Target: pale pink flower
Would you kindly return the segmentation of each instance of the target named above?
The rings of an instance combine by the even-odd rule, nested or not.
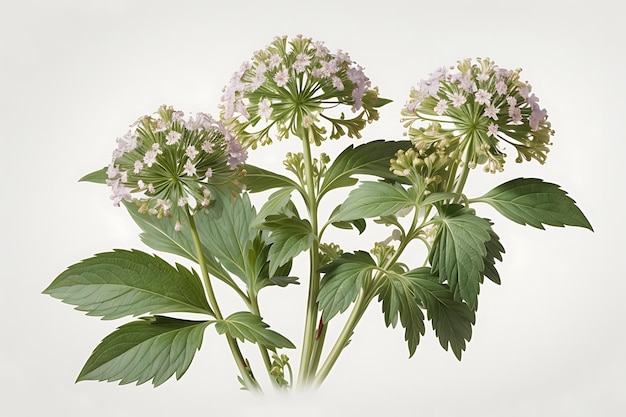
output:
[[[488,127],[487,136],[491,136],[496,137],[496,136],[498,132],[498,125],[494,123],[491,123]]]
[[[188,159],[185,164],[184,166],[183,173],[187,175],[188,176],[193,176],[195,175],[197,170],[195,164],[192,163],[190,159]]]
[[[459,92],[454,92],[451,97],[453,106],[457,108],[464,104],[466,102],[466,98],[463,94]]]
[[[492,96],[492,94],[487,91],[482,89],[478,89],[478,90],[475,94],[475,101],[479,104],[483,105],[485,104],[489,104]]]
[[[191,160],[193,160],[199,153],[199,151],[192,145],[191,145],[186,148],[185,155]]]
[[[171,131],[167,134],[166,139],[166,145],[173,145],[177,143],[179,143],[178,142],[182,136],[182,134],[178,132],[174,131]]]
[[[258,114],[264,118],[265,120],[269,119],[273,111],[270,100],[266,99],[268,98],[264,98],[259,102],[258,109]]]
[[[496,108],[494,105],[490,104],[485,108],[484,113],[484,115],[491,118],[495,120],[499,119],[498,118],[497,113],[498,115],[499,108]]]
[[[274,79],[274,80],[279,87],[284,87],[288,81],[289,80],[289,76],[288,71],[285,67],[275,74]]]
[[[440,99],[437,104],[434,108],[434,110],[437,114],[441,116],[448,108],[448,105],[447,100],[443,99]]]

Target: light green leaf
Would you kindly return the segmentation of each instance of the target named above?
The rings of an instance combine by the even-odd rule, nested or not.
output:
[[[333,223],[337,222],[390,215],[396,213],[401,209],[415,205],[417,199],[414,189],[407,190],[399,184],[393,184],[382,182],[363,182],[358,188],[350,192],[348,197],[335,214],[328,220]]]
[[[252,222],[251,227],[255,227],[259,225],[264,221],[267,216],[279,214],[284,207],[289,203],[294,188],[281,188],[269,196],[267,201],[261,208],[255,219]]]
[[[382,303],[382,307],[387,327],[391,326],[395,328],[399,316],[402,327],[405,329],[405,340],[408,344],[410,357],[413,356],[420,341],[421,336],[425,334],[424,316],[420,308],[419,300],[416,300],[411,281],[402,275],[396,274],[388,274],[379,292],[379,299]]]
[[[466,347],[466,342],[470,341],[472,333],[472,326],[475,322],[475,314],[466,303],[455,300],[453,293],[446,285],[436,282],[437,277],[431,275],[429,268],[425,267],[407,272],[404,275],[411,280],[413,292],[417,298],[426,309],[429,319],[442,347],[446,350],[450,347],[457,359],[461,361],[461,356]]]
[[[268,325],[262,321],[262,318],[249,312],[236,312],[224,319],[216,321],[216,330],[221,334],[228,333],[233,337],[243,341],[246,340],[268,347],[283,348],[295,348],[292,342],[275,331],[268,329]]]
[[[441,283],[447,282],[457,298],[465,301],[472,309],[477,310],[479,286],[482,281],[487,251],[486,245],[492,238],[490,232],[491,226],[488,220],[476,216],[474,210],[458,205],[444,206],[438,217],[434,218],[439,228],[429,257],[433,273],[438,275]]]
[[[458,194],[449,192],[438,192],[436,193],[429,194],[421,201],[420,205],[423,206],[431,205],[437,202],[454,199],[459,196]]]
[[[269,276],[273,276],[276,271],[280,266],[285,264],[297,255],[302,252],[309,249],[316,237],[308,220],[282,215],[273,215],[267,217],[265,222],[258,226],[264,230],[268,230],[272,233],[266,238],[266,243],[271,245],[269,251],[268,258],[270,262]]]
[[[181,378],[188,368],[196,352],[201,347],[204,331],[211,322],[181,320],[161,316],[149,317],[123,325],[104,339],[96,348],[79,374],[77,381],[92,380],[113,382],[119,380],[121,385],[135,382],[139,385],[151,380],[154,386],[159,386],[175,374],[177,379]]]
[[[197,263],[197,255],[189,227],[185,227],[179,231],[175,230],[176,219],[172,217],[159,218],[143,213],[139,213],[136,205],[124,202],[125,206],[135,222],[142,230],[140,237],[145,244],[153,249],[181,256]],[[202,250],[209,273],[232,286],[236,285],[209,249],[206,233],[202,232],[208,224],[216,220],[212,212],[206,213],[201,211],[195,214],[194,219],[200,235]]]
[[[101,184],[106,184],[107,176],[107,167],[104,167],[88,174],[79,179],[79,182],[89,182]]]
[[[251,165],[246,164],[242,168],[247,172],[244,178],[239,181],[246,185],[247,190],[252,193],[259,192],[274,188],[282,188],[284,187],[294,189],[302,189],[296,182],[282,175]]]
[[[593,230],[591,225],[585,216],[572,199],[556,184],[548,183],[536,178],[519,178],[507,182],[496,187],[483,196],[473,200],[489,204],[506,217],[513,221],[523,225],[529,225],[543,230],[545,225],[562,227],[566,225],[582,227]]]
[[[325,173],[320,192],[320,197],[331,190],[336,188],[354,185],[357,181],[351,176],[359,174],[373,175],[382,178],[399,180],[390,170],[390,161],[398,150],[407,148],[411,146],[410,141],[387,141],[377,140],[360,145],[355,148],[351,145],[346,148],[335,160]]]
[[[178,312],[213,314],[204,295],[203,287],[197,274],[177,264],[176,269],[160,258],[138,251],[115,250],[114,252],[102,253],[71,266],[56,278],[43,292],[74,306],[78,311],[86,311],[89,316],[99,316],[105,319],[115,319],[126,316],[135,316],[148,313],[152,314]]]
[[[325,274],[321,282],[321,286],[318,296],[319,309],[323,312],[323,318],[324,322],[330,321],[336,314],[344,312],[352,302],[354,302],[364,281],[371,277],[371,273],[376,267],[375,262],[367,252],[362,251],[358,251],[354,253],[345,253],[330,263],[321,267],[318,271]]]
[[[202,241],[219,262],[229,271],[237,276],[247,284],[254,273],[247,262],[249,250],[253,240],[259,232],[250,226],[257,215],[246,192],[232,199],[217,192],[215,196],[223,208],[220,218],[211,218],[201,223],[196,223]]]

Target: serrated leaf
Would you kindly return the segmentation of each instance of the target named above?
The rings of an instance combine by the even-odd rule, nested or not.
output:
[[[421,336],[425,334],[424,316],[416,299],[410,280],[401,275],[395,274],[388,274],[379,292],[379,299],[382,303],[382,307],[387,327],[391,326],[395,328],[399,316],[402,327],[405,329],[405,341],[407,341],[409,350],[409,357],[413,356],[420,341]]]
[[[274,188],[285,188],[300,189],[299,185],[294,181],[282,175],[251,165],[245,164],[243,168],[247,174],[239,181],[245,184],[247,190],[252,193],[259,192]]]
[[[77,381],[92,380],[113,382],[119,380],[121,385],[135,382],[139,385],[151,380],[155,387],[163,383],[175,374],[178,380],[186,372],[196,352],[201,347],[204,331],[211,322],[182,320],[160,316],[148,317],[123,325],[104,339],[96,348],[79,374]]]
[[[107,176],[107,167],[104,167],[88,174],[79,179],[79,182],[89,182],[101,184],[106,184]]]
[[[175,268],[159,257],[150,255],[140,251],[116,250],[112,252],[102,253],[71,266],[56,278],[43,292],[74,306],[78,311],[86,311],[88,315],[101,317],[105,319],[115,319],[126,316],[135,316],[148,313],[152,314],[178,312],[213,314],[204,295],[202,284],[197,274],[177,264]]]
[[[272,232],[266,239],[266,242],[271,245],[269,251],[268,258],[270,262],[269,276],[273,276],[280,266],[285,264],[300,253],[310,248],[316,237],[308,220],[282,215],[267,216],[267,220],[258,227]]]
[[[449,346],[457,359],[461,360],[462,353],[466,347],[466,342],[470,341],[472,333],[472,326],[475,322],[475,314],[466,303],[456,300],[452,292],[446,285],[436,282],[437,277],[432,275],[427,267],[406,272],[404,276],[411,280],[413,291],[427,311],[428,318],[432,323],[433,329],[442,347],[447,351]]]
[[[198,259],[189,227],[184,227],[179,231],[175,230],[176,221],[175,217],[165,217],[159,218],[143,213],[139,213],[137,206],[131,203],[123,202],[132,218],[142,231],[140,235],[142,242],[153,249],[184,257],[197,263]],[[222,266],[215,258],[209,248],[206,234],[204,230],[210,222],[216,221],[213,213],[197,212],[194,217],[197,228],[199,232],[202,250],[209,273],[232,286],[237,286]]]
[[[216,330],[221,334],[228,333],[233,337],[243,341],[246,340],[251,342],[260,344],[267,347],[284,348],[295,348],[292,342],[275,331],[268,329],[268,325],[262,321],[262,318],[249,312],[236,312],[224,319],[216,321]]]
[[[220,216],[201,223],[197,223],[198,231],[201,237],[201,241],[205,243],[209,250],[222,265],[229,271],[240,278],[247,285],[254,274],[247,262],[249,250],[258,232],[250,226],[256,216],[256,212],[251,204],[247,194],[243,193],[232,200],[227,196],[216,193],[215,197],[221,204],[223,208]]]
[[[319,304],[319,308],[323,313],[323,320],[326,322],[330,321],[336,314],[344,312],[352,302],[354,302],[362,286],[364,280],[369,278],[376,265],[374,261],[368,253],[363,251],[358,251],[354,253],[345,253],[330,263],[319,268],[318,271],[325,274],[322,280],[317,300]]]
[[[431,205],[437,202],[448,200],[452,200],[459,196],[458,194],[450,192],[438,192],[429,194],[421,201],[420,205],[423,206]]]
[[[582,227],[593,231],[592,226],[582,212],[576,205],[574,200],[569,197],[565,191],[555,184],[545,182],[540,179],[532,178],[519,178],[507,182],[496,187],[481,197],[474,200],[489,204],[506,217],[513,221],[523,225],[529,225],[543,230],[545,225],[562,227],[566,225]]]
[[[353,185],[357,182],[351,175],[363,174],[372,175],[382,178],[398,180],[389,169],[390,165],[390,161],[398,150],[407,148],[411,146],[410,141],[387,141],[377,140],[360,145],[355,148],[351,145],[346,148],[327,169],[320,190],[320,197],[332,189]]]
[[[490,239],[485,245],[487,252],[484,261],[484,268],[483,275],[485,276],[493,282],[499,285],[501,282],[499,274],[495,267],[495,260],[502,261],[502,255],[505,251],[499,239],[499,236],[490,227],[489,231]]]
[[[382,182],[363,182],[358,188],[350,192],[349,196],[345,201],[330,219],[332,223],[337,222],[376,217],[394,214],[400,210],[416,204],[416,197],[414,189],[405,189],[399,184],[393,184]]]
[[[490,232],[491,226],[488,220],[476,216],[474,210],[456,204],[443,207],[439,216],[435,219],[438,225],[438,231],[429,256],[433,274],[438,275],[441,283],[447,282],[457,299],[464,300],[473,310],[477,310],[479,288],[485,268],[485,259],[487,255],[486,245],[492,238]]]

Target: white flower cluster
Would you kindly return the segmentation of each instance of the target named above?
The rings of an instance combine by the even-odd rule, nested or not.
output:
[[[246,161],[247,154],[240,143],[228,135],[222,125],[207,114],[199,113],[184,120],[184,113],[163,105],[155,114],[141,117],[123,137],[117,139],[117,148],[113,151],[112,158],[107,170],[107,184],[111,187],[112,193],[111,198],[115,206],[119,206],[121,201],[135,201],[139,206],[140,211],[161,217],[176,214],[179,221],[177,228],[181,228],[181,223],[184,219],[183,212],[192,214],[199,209],[211,205],[211,186],[232,186],[236,180],[238,166]]]
[[[504,161],[503,144],[513,145],[518,153],[517,161],[536,159],[542,164],[545,160],[550,138],[554,133],[547,119],[547,111],[540,107],[538,98],[531,90],[531,86],[518,78],[521,69],[509,70],[500,68],[488,59],[466,60],[460,62],[456,68],[441,68],[432,73],[428,79],[421,81],[418,88],[413,88],[402,113],[411,137],[418,146],[431,146],[434,141],[432,136],[445,137],[447,147],[454,150],[473,148],[472,158],[466,162],[472,165],[486,163],[486,170],[494,172],[502,169]],[[411,126],[418,121],[430,122],[429,127],[416,129]]]
[[[227,126],[248,146],[256,147],[258,143],[264,145],[272,142],[272,137],[282,139],[291,134],[301,137],[303,133],[301,129],[315,127],[316,142],[324,139],[325,128],[317,126],[320,117],[333,123],[334,119],[322,112],[340,105],[349,105],[352,113],[365,110],[354,119],[376,120],[377,113],[370,102],[365,103],[364,99],[369,92],[376,98],[377,92],[371,89],[371,82],[365,75],[362,67],[352,60],[347,53],[340,50],[333,54],[325,47],[323,42],[315,42],[308,38],[299,36],[290,40],[285,37],[277,37],[266,49],[256,52],[251,62],[245,62],[233,76],[222,92],[221,116]],[[335,138],[340,136],[335,127],[330,137]],[[357,134],[359,129],[353,128],[349,133]],[[275,128],[276,132],[271,134],[270,129]]]

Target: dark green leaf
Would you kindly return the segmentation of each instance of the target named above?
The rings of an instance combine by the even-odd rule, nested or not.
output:
[[[447,282],[457,298],[465,301],[473,310],[477,309],[478,301],[479,286],[482,281],[487,251],[486,245],[492,238],[490,232],[491,226],[488,220],[476,216],[474,210],[458,205],[444,206],[436,220],[439,228],[430,255],[430,260],[433,273],[438,275],[441,283]]]
[[[357,181],[351,176],[359,174],[373,175],[381,178],[399,180],[390,170],[390,161],[398,150],[407,148],[411,146],[410,141],[387,141],[377,140],[360,145],[355,148],[351,145],[346,148],[335,160],[325,173],[320,192],[320,196],[335,188],[354,185]]]
[[[498,272],[495,267],[495,260],[502,261],[502,255],[505,251],[504,248],[500,242],[499,237],[491,228],[489,231],[490,236],[490,240],[486,244],[487,255],[485,257],[485,262],[483,274],[494,283],[499,284],[501,283],[500,277]]]
[[[417,198],[413,189],[408,190],[404,188],[399,184],[393,184],[382,182],[363,182],[358,188],[350,192],[349,196],[330,220],[332,222],[348,221],[358,219],[369,218],[393,214],[404,208],[409,207],[416,204]]]
[[[513,221],[523,225],[529,225],[541,229],[546,225],[557,226],[561,227],[566,225],[582,227],[593,230],[591,225],[582,212],[576,205],[574,200],[569,197],[565,191],[555,184],[545,182],[540,179],[532,178],[519,178],[507,182],[496,187],[483,196],[474,200],[490,204],[503,215]]]
[[[182,320],[159,316],[149,317],[123,325],[104,339],[96,348],[79,374],[77,381],[90,380],[106,381],[110,382],[119,381],[121,385],[135,382],[139,385],[151,380],[154,386],[160,385],[175,374],[178,380],[186,372],[196,352],[201,347],[204,331],[211,322]]]
[[[275,173],[253,165],[246,164],[242,167],[246,172],[245,177],[240,181],[246,185],[246,189],[250,192],[259,192],[274,188],[282,188],[284,187],[294,189],[298,189],[300,188],[297,183],[287,177]]]
[[[262,321],[262,318],[249,312],[237,312],[224,319],[216,321],[216,330],[221,334],[229,333],[232,337],[245,341],[246,340],[268,347],[283,348],[295,348],[292,342],[273,330],[268,329],[268,325]]]
[[[375,262],[367,252],[362,251],[358,251],[354,253],[345,253],[330,263],[323,266],[318,271],[325,274],[321,282],[321,286],[318,296],[319,309],[323,312],[323,318],[326,323],[337,314],[345,311],[348,307],[356,298],[362,286],[364,280],[370,278],[372,272],[376,267]]]
[[[79,179],[79,182],[89,182],[101,184],[106,184],[107,176],[107,166],[96,171],[90,173],[86,175]]]
[[[270,278],[271,283],[272,282],[279,287],[285,287],[290,284],[299,285],[301,284],[298,281],[298,277],[288,276],[274,276]]]
[[[265,222],[258,227],[272,232],[266,240],[270,247],[268,257],[270,264],[269,276],[273,276],[278,267],[285,264],[297,255],[302,252],[309,249],[316,237],[312,230],[311,225],[307,220],[296,217],[290,217],[283,215],[276,215],[267,217]]]
[[[405,329],[405,340],[407,341],[410,355],[411,358],[415,352],[421,337],[425,334],[424,316],[420,308],[419,302],[416,298],[413,290],[411,281],[402,275],[394,274],[388,274],[386,279],[379,293],[379,301],[382,301],[382,307],[387,327],[391,326],[396,327],[399,316],[403,329]]]
[[[115,319],[126,316],[135,316],[148,313],[156,314],[160,313],[183,312],[213,314],[206,300],[200,280],[196,274],[177,264],[176,269],[160,258],[138,251],[115,250],[114,252],[102,253],[71,266],[54,280],[44,292],[71,305],[75,305],[77,310],[85,311],[92,316],[100,316],[104,319]]]
[[[420,268],[403,274],[412,281],[413,292],[427,311],[429,319],[442,347],[447,351],[449,346],[457,358],[461,359],[462,352],[471,338],[472,332],[472,326],[475,322],[475,314],[465,303],[455,300],[454,295],[446,285],[436,282],[437,277],[432,276],[428,268]]]

